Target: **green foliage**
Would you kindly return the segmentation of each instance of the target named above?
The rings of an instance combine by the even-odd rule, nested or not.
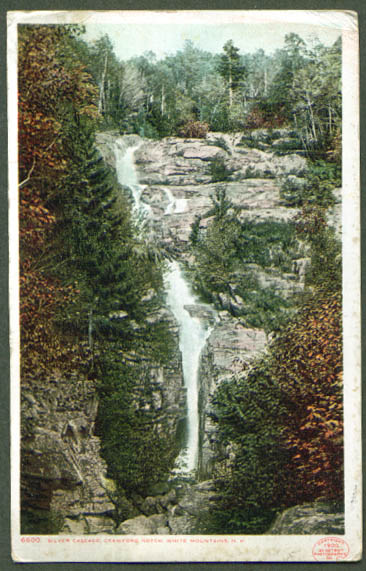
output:
[[[238,313],[248,327],[263,328],[267,331],[274,331],[281,328],[287,322],[289,315],[293,309],[293,302],[283,297],[269,288],[261,288],[254,277],[241,279],[236,289],[236,293],[244,300],[245,307]],[[257,285],[254,289],[248,288],[248,281],[255,281]]]
[[[319,160],[314,162],[309,161],[309,167],[305,174],[305,180],[299,181],[290,176],[287,177],[282,185],[280,194],[284,202],[287,206],[296,207],[306,204],[316,205],[325,208],[335,205],[335,198],[333,192],[334,189],[341,186],[341,167],[336,163],[327,162],[323,160]]]
[[[265,532],[280,506],[279,484],[285,476],[284,471],[288,456],[277,418],[282,409],[279,390],[269,373],[267,360],[264,359],[253,367],[248,373],[222,383],[216,392],[213,401],[214,408],[213,419],[218,424],[223,445],[229,446],[234,455],[232,459],[224,459],[217,469],[216,484],[220,499],[210,521],[212,533],[233,533],[256,534]]]
[[[57,513],[46,510],[28,509],[21,511],[21,534],[28,535],[58,535],[63,525],[64,520],[63,516]]]
[[[299,256],[299,246],[294,224],[282,222],[263,221],[258,223],[250,221],[240,221],[237,215],[237,210],[227,197],[225,188],[221,187],[216,192],[216,197],[212,199],[213,206],[204,217],[214,217],[206,230],[200,230],[201,218],[197,218],[192,226],[190,239],[195,254],[196,262],[193,279],[196,288],[206,301],[217,303],[217,295],[223,293],[232,298],[233,294],[241,299],[243,305],[239,306],[234,302],[229,309],[235,316],[240,316],[248,326],[263,327],[269,331],[276,329],[282,325],[292,308],[292,302],[269,287],[264,287],[260,285],[257,275],[259,269],[270,271],[269,277],[278,275],[279,272],[292,272],[294,259]]]
[[[201,217],[200,215],[196,215],[194,221],[191,226],[191,231],[189,237],[190,243],[191,241],[192,246],[196,246],[198,242],[200,234],[200,229]]]
[[[343,452],[341,282],[341,251],[340,242],[326,222],[326,210],[317,206],[306,205],[295,221],[297,234],[308,243],[311,264],[306,274],[306,282],[312,289],[304,295],[295,317],[282,323],[281,329],[270,345],[268,353],[233,379],[223,382],[214,395],[212,417],[218,426],[221,447],[226,447],[226,456],[217,467],[215,477],[219,499],[215,508],[202,525],[202,529],[210,533],[265,533],[277,513],[287,507],[319,499],[343,502]],[[260,225],[254,225],[256,249],[252,251],[252,257],[265,266],[268,262],[261,239],[268,229]],[[248,307],[248,297],[266,292],[244,288],[238,291]],[[251,326],[261,326],[259,303]],[[284,231],[289,248],[293,226]],[[264,310],[264,319],[270,320],[271,308],[267,306]],[[277,231],[272,227],[273,240]],[[272,321],[268,329],[275,328]]]
[[[230,147],[224,138],[225,137],[218,137],[214,139],[209,139],[207,142],[208,145],[210,145],[222,148],[224,150],[230,154],[231,152]]]
[[[317,288],[319,290],[332,291],[341,291],[342,283],[342,246],[341,241],[336,235],[334,229],[328,226],[326,219],[326,210],[317,206],[304,206],[301,213],[296,218],[298,234],[306,239],[310,249],[311,266],[306,273],[306,283]]]
[[[211,176],[211,182],[220,182],[230,180],[231,175],[233,171],[229,168],[227,166],[224,158],[220,157],[216,157],[210,161],[209,166],[209,173]]]
[[[97,424],[97,432],[101,437],[102,445],[101,452],[108,465],[108,475],[116,481],[120,490],[129,495],[133,493],[145,493],[148,487],[166,477],[171,468],[177,452],[175,435],[168,431],[166,426],[159,426],[154,417],[154,412],[145,407],[153,389],[151,385],[149,367],[141,361],[127,363],[121,361],[122,357],[121,353],[117,351],[113,354],[110,350],[108,355],[104,356],[102,360],[100,373],[102,380],[98,391],[100,396]]]
[[[288,34],[285,38],[284,46],[271,56],[260,49],[252,54],[241,54],[231,39],[224,45],[221,53],[215,55],[201,50],[191,41],[186,42],[183,49],[159,61],[151,51],[126,61],[118,61],[107,35],[90,45],[78,40],[74,47],[98,90],[98,109],[102,117],[101,128],[114,127],[125,133],[135,132],[151,138],[175,135],[186,132],[190,123],[207,124],[211,131],[231,131],[288,126],[296,130],[300,147],[310,154],[331,155],[339,160],[339,134],[341,126],[341,41],[328,48],[319,43],[310,48],[298,34]],[[202,136],[194,133],[182,136]]]
[[[258,178],[262,179],[275,178],[275,176],[271,171],[267,170],[263,171],[256,169],[252,166],[248,166],[245,171],[244,178]]]
[[[319,499],[343,501],[343,442],[341,318],[340,294],[316,289],[315,294],[305,302],[296,315],[273,341],[267,353],[235,377],[220,384],[214,396],[212,418],[218,425],[221,448],[226,447],[226,455],[216,469],[215,477],[219,500],[206,525],[210,533],[265,533],[276,513],[287,507]]]
[[[239,53],[239,49],[234,46],[232,40],[228,40],[223,47],[223,52],[220,56],[217,68],[218,72],[224,79],[227,85],[229,101],[229,108],[231,109],[234,101],[233,97],[234,93],[239,87],[245,75],[245,69],[242,63]]]
[[[98,433],[101,438],[101,452],[107,463],[110,476],[118,482],[120,493],[142,492],[149,484],[162,478],[171,466],[175,451],[175,440],[166,427],[161,427],[158,433],[153,414],[143,407],[152,397],[149,382],[149,371],[143,363],[162,363],[170,360],[172,347],[171,336],[165,323],[154,317],[161,304],[157,292],[163,287],[160,262],[150,256],[142,240],[136,237],[126,197],[119,196],[117,202],[117,183],[94,148],[92,133],[79,121],[71,130],[68,142],[73,161],[66,178],[62,196],[55,196],[52,203],[60,212],[55,239],[59,244],[60,263],[57,272],[63,278],[76,280],[80,293],[78,302],[66,307],[59,319],[64,329],[73,330],[88,340],[89,349],[93,356],[93,373],[99,380],[99,392]],[[133,366],[124,363],[124,354],[133,351],[136,362]]]

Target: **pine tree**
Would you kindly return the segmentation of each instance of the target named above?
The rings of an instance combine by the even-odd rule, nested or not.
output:
[[[223,49],[224,53],[220,57],[218,67],[218,71],[227,83],[229,92],[229,107],[231,108],[233,104],[233,93],[239,86],[244,77],[245,71],[244,66],[242,65],[239,53],[239,49],[234,46],[234,45],[231,39],[224,45]]]

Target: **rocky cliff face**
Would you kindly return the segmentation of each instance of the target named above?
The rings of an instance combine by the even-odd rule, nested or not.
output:
[[[178,258],[190,264],[194,262],[188,248],[191,226],[197,216],[203,216],[212,206],[211,198],[217,188],[224,184],[227,197],[233,204],[240,207],[239,215],[242,220],[258,221],[289,221],[298,210],[283,206],[280,197],[281,176],[300,176],[306,171],[306,160],[296,153],[276,154],[271,146],[264,143],[263,149],[254,148],[242,141],[242,134],[209,134],[206,139],[184,139],[172,137],[157,141],[144,141],[134,154],[140,182],[144,187],[141,198],[150,208],[150,231],[163,247]],[[222,380],[238,372],[242,363],[264,349],[267,337],[263,330],[246,328],[239,318],[245,304],[236,291],[236,284],[232,283],[230,288],[231,294],[217,294],[214,304],[222,310],[210,316],[215,322],[215,326],[206,346],[201,363],[200,412],[201,454],[199,464],[200,478],[211,478],[215,458],[227,452],[218,450],[214,427],[210,417],[212,395]],[[276,270],[265,270],[254,264],[242,271],[253,271],[261,286],[269,288],[284,298],[303,288],[305,259],[296,261],[292,273],[284,274]],[[116,139],[103,133],[98,140],[99,146],[106,160],[114,164],[112,149]],[[223,163],[228,174],[225,181],[213,182],[211,165],[216,161]],[[209,310],[197,307],[190,309],[204,319],[210,321]],[[121,138],[119,144],[124,145],[136,144],[137,138],[133,136]],[[203,218],[201,225],[207,224],[208,220]]]
[[[22,489],[22,504],[28,528],[32,519],[42,521],[49,533],[60,531],[75,533],[83,533],[89,530],[102,529],[106,531],[113,529],[114,523],[112,517],[115,509],[106,490],[106,466],[99,454],[100,448],[99,439],[92,434],[98,406],[94,384],[83,379],[73,378],[67,379],[53,378],[44,383],[40,382],[25,386],[22,390]]]
[[[134,134],[118,138],[118,144],[123,148],[141,143],[134,155],[140,184],[145,185],[140,200],[151,209],[148,221],[151,236],[169,252],[181,259],[189,262],[188,244],[191,227],[197,216],[203,216],[212,206],[211,197],[215,195],[215,191],[224,184],[228,200],[240,207],[239,216],[241,220],[259,221],[290,221],[299,210],[284,206],[280,197],[281,177],[289,175],[302,175],[306,169],[306,160],[294,152],[279,156],[268,146],[263,150],[246,146],[241,134],[210,134],[205,139],[187,139],[169,137],[159,141],[143,140]],[[303,275],[295,263],[292,273],[282,275],[276,270],[264,270],[251,264],[250,270],[254,270],[261,284],[270,287],[274,292],[279,291],[285,296],[302,289],[301,279]],[[98,147],[107,163],[115,168],[116,162],[115,155],[116,133],[102,133],[97,136]],[[230,174],[225,181],[212,182],[211,163],[217,159],[222,160]],[[223,298],[218,300],[223,310],[240,305],[240,300],[233,295],[230,299]],[[205,226],[210,219],[201,220],[201,227]]]
[[[279,195],[279,184],[277,178],[280,174],[303,171],[306,166],[304,159],[294,154],[283,157],[277,156],[270,152],[265,152],[240,146],[237,137],[228,135],[211,135],[207,140],[184,140],[176,138],[168,138],[158,142],[152,141],[145,142],[136,152],[136,162],[139,174],[140,183],[146,185],[142,197],[150,206],[152,210],[153,227],[163,244],[181,252],[186,250],[192,223],[197,215],[202,216],[211,206],[210,197],[214,195],[216,189],[222,182],[212,182],[210,164],[217,159],[221,159],[232,174],[225,182],[227,196],[234,204],[242,206],[241,217],[252,220],[288,220],[294,214],[293,210],[282,206]],[[172,197],[175,202],[171,204]]]
[[[98,405],[95,387],[82,379],[49,379],[47,383],[25,387],[23,391],[23,416],[22,491],[24,508],[29,511],[49,513],[60,515],[58,529],[63,533],[179,534],[193,533],[205,513],[210,511],[215,495],[211,478],[215,459],[224,457],[231,451],[219,449],[214,427],[210,418],[212,395],[219,384],[239,371],[243,364],[265,348],[267,340],[264,330],[247,328],[240,319],[242,301],[233,288],[230,295],[219,294],[216,304],[218,311],[204,305],[195,305],[188,308],[191,314],[207,321],[213,329],[201,359],[200,415],[201,451],[199,462],[199,476],[202,481],[194,484],[184,483],[161,490],[152,490],[146,498],[135,497],[127,509],[128,517],[116,530],[113,518],[115,510],[105,476],[107,468],[100,456],[100,442],[93,432]],[[116,167],[115,141],[123,148],[141,143],[135,154],[140,183],[144,185],[141,199],[150,213],[147,220],[150,237],[178,259],[190,264],[194,262],[188,248],[191,226],[197,215],[203,216],[211,206],[210,198],[222,182],[212,182],[211,164],[215,161],[223,161],[230,174],[225,182],[227,197],[236,205],[241,207],[239,216],[244,220],[288,221],[297,210],[282,206],[280,198],[280,175],[301,176],[306,168],[305,159],[294,152],[279,156],[265,141],[260,149],[244,143],[241,135],[211,134],[204,140],[169,138],[160,141],[142,140],[133,134],[120,139],[116,133],[102,133],[97,135],[97,144],[106,162]],[[148,363],[151,390],[144,405],[154,412],[155,422],[175,432],[184,410],[184,394],[182,390],[182,371],[178,347],[175,357],[168,367],[162,368]],[[307,261],[305,256],[287,276],[253,267],[260,282],[286,296],[301,288]],[[178,326],[167,309],[165,319],[169,321],[177,344]]]
[[[216,389],[223,380],[229,379],[234,375],[242,370],[244,364],[265,348],[267,340],[265,332],[259,329],[249,329],[245,327],[236,319],[226,312],[221,312],[218,317],[218,322],[207,343],[201,359],[200,377],[201,381],[200,390],[200,424],[201,444],[198,470],[200,479],[212,478],[212,472],[216,459],[221,459],[230,454],[230,450],[222,449],[218,446],[217,430],[209,415],[213,412],[211,401]]]
[[[176,138],[172,137],[159,141],[143,140],[134,154],[139,181],[143,186],[141,201],[148,206],[149,215],[147,219],[150,235],[178,259],[189,264],[195,263],[188,248],[191,226],[197,216],[202,216],[212,207],[211,198],[222,181],[213,182],[211,165],[216,161],[224,162],[226,171],[230,174],[224,182],[227,195],[234,205],[240,206],[241,220],[260,221],[287,221],[293,217],[297,210],[283,206],[280,197],[280,176],[285,175],[301,176],[307,168],[304,158],[295,153],[275,154],[269,144],[263,149],[253,148],[242,142],[242,135],[210,134],[205,140]],[[215,304],[222,310],[216,311],[205,305],[195,305],[186,308],[190,313],[207,322],[213,329],[201,358],[200,377],[201,381],[199,398],[201,443],[198,473],[201,483],[186,487],[179,494],[174,490],[156,498],[150,497],[138,502],[141,515],[123,522],[118,529],[118,533],[191,533],[197,527],[201,511],[209,510],[214,497],[211,479],[215,460],[229,454],[230,450],[219,450],[215,426],[210,417],[212,396],[219,384],[241,370],[242,365],[265,348],[267,340],[264,330],[247,328],[235,315],[239,315],[243,302],[235,293],[233,284],[232,295],[219,294]],[[294,267],[293,274],[287,275],[252,267],[262,286],[278,291],[285,297],[303,287],[305,258],[300,268]],[[98,146],[109,165],[115,166],[115,134],[98,134]],[[136,145],[140,139],[133,135],[119,138],[118,145],[125,147]],[[202,219],[202,227],[209,221]]]
[[[21,490],[23,515],[22,523],[25,533],[61,533],[68,534],[113,533],[116,527],[116,506],[114,502],[114,486],[106,477],[107,467],[100,455],[100,440],[94,433],[98,407],[98,399],[95,383],[76,376],[67,379],[57,377],[22,386],[22,413]],[[168,310],[162,309],[157,317],[168,322],[176,345],[174,356],[169,365],[162,367],[152,363],[145,363],[150,391],[146,393],[144,384],[134,387],[140,404],[150,411],[160,432],[176,433],[180,421],[184,413],[184,397],[181,358],[178,347],[178,332],[174,319]],[[132,503],[126,507],[131,514],[142,513],[137,506]],[[124,357],[133,359],[133,354]]]

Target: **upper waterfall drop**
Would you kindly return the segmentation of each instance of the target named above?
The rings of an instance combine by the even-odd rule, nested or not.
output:
[[[142,193],[146,186],[139,184],[136,170],[134,162],[134,155],[137,149],[142,145],[142,141],[140,141],[135,145],[124,148],[117,143],[115,147],[116,167],[117,176],[119,183],[129,187],[132,193],[134,202],[134,212],[147,216],[151,216],[151,207],[141,199]]]

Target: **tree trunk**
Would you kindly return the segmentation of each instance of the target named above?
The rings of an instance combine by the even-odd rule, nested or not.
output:
[[[330,104],[328,108],[329,124],[329,133],[331,136],[332,132],[332,110]]]
[[[107,69],[108,55],[107,52],[105,56],[104,67],[100,84],[99,98],[98,105],[98,111],[101,113],[105,112],[105,80]]]
[[[230,65],[229,78],[229,105],[230,109],[232,107],[233,99],[233,89],[232,70]]]
[[[88,318],[88,341],[89,349],[92,353],[93,349],[93,307],[91,307],[89,311]]]
[[[165,112],[165,94],[164,85],[162,85],[161,96],[161,115],[163,116]]]
[[[312,105],[310,101],[310,98],[308,92],[306,92],[306,94],[308,106],[311,122],[311,126],[315,142],[316,140],[317,142],[317,134],[316,130],[314,117],[312,109]]]

